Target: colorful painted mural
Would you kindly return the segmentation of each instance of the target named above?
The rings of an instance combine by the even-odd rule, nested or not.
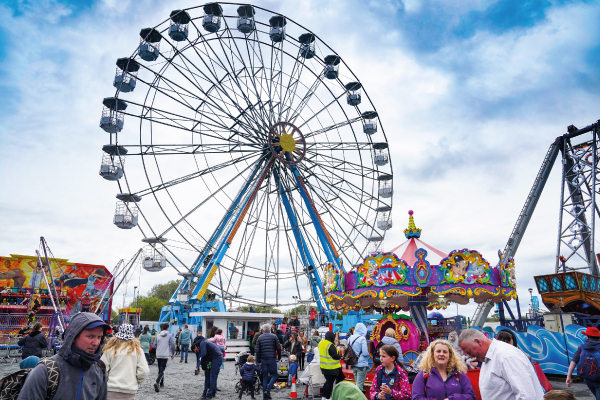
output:
[[[0,257],[0,320],[5,316],[9,316],[26,313],[29,317],[29,322],[33,321],[31,316],[46,317],[53,312],[52,299],[48,292],[47,282],[52,278],[59,293],[60,306],[67,321],[74,315],[82,311],[93,311],[100,302],[103,293],[108,287],[108,299],[112,291],[112,275],[105,266],[70,262],[66,259],[51,259],[49,269],[45,268],[46,278],[36,256],[11,255],[7,257]],[[111,304],[109,304],[105,313],[101,317],[106,320],[110,319]]]
[[[564,327],[565,333],[554,332],[533,324],[527,328],[527,332],[518,332],[502,326],[496,327],[496,333],[505,329],[510,331],[516,335],[519,348],[532,357],[533,361],[538,362],[544,373],[566,375],[571,360],[577,349],[586,339],[582,332],[586,329],[580,325],[570,324]]]

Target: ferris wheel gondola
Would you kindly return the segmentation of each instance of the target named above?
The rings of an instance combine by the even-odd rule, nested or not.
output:
[[[251,304],[292,305],[292,297],[314,298],[321,309],[327,308],[322,291],[322,267],[330,262],[340,268],[357,263],[375,240],[380,244],[391,223],[392,189],[392,168],[387,139],[377,112],[361,83],[341,57],[312,32],[287,17],[256,6],[228,3],[210,3],[172,12],[164,22],[140,31],[140,44],[130,57],[119,58],[115,96],[105,99],[101,126],[110,136],[110,143],[104,149],[102,177],[118,182],[120,199],[113,223],[121,228],[140,227],[149,247],[147,271],[161,271],[168,266],[174,267],[184,279],[177,293],[191,291],[191,302],[200,302],[209,287],[223,297],[242,298]],[[175,292],[170,304],[180,304]]]

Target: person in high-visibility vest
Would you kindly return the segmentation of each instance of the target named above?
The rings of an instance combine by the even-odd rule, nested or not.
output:
[[[326,382],[323,387],[323,397],[330,400],[334,385],[338,383],[344,379],[340,361],[341,357],[338,353],[336,346],[334,345],[335,335],[334,333],[329,331],[325,335],[325,339],[321,340],[318,346],[320,361],[320,368],[326,380]]]

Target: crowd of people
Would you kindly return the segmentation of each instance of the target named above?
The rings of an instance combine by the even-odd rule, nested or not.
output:
[[[278,363],[284,351],[289,353],[288,385],[305,367],[305,357],[318,351],[320,368],[325,380],[322,390],[323,399],[352,400],[368,398],[372,400],[475,400],[475,392],[467,373],[469,367],[479,367],[479,391],[483,400],[525,399],[574,399],[571,393],[563,391],[544,391],[530,358],[517,347],[517,339],[511,331],[501,331],[495,339],[489,339],[481,330],[465,329],[458,337],[458,349],[442,338],[431,342],[419,358],[418,372],[408,370],[402,360],[402,352],[393,330],[386,332],[377,349],[375,374],[368,392],[364,391],[367,372],[370,368],[367,326],[359,322],[344,345],[340,343],[338,335],[328,330],[322,338],[316,329],[309,338],[293,321],[287,321],[284,335],[280,325],[263,324],[251,339],[253,353],[240,368],[241,386],[238,398],[248,391],[254,400],[254,381],[260,374],[263,400],[271,399],[271,392],[278,378]],[[32,368],[18,396],[20,400],[46,399],[52,386],[53,398],[102,399],[129,400],[134,398],[141,384],[149,374],[148,362],[153,348],[159,371],[153,385],[155,392],[163,391],[168,360],[174,358],[179,347],[180,363],[187,363],[190,350],[196,355],[195,374],[205,373],[201,400],[216,398],[219,373],[223,366],[227,340],[221,328],[213,327],[205,339],[200,331],[194,337],[187,324],[174,335],[169,333],[169,324],[161,323],[160,330],[153,336],[148,326],[138,329],[127,323],[113,329],[94,314],[83,312],[74,316],[65,332],[61,348],[50,362],[39,362],[46,344],[39,322],[34,325],[31,332],[20,340],[23,350],[22,368]],[[600,330],[589,327],[585,333],[589,339],[575,352],[566,383],[570,388],[574,368],[600,349]],[[341,382],[345,379],[342,367],[342,357],[354,373],[355,383]],[[585,380],[596,397],[600,385],[593,379]]]

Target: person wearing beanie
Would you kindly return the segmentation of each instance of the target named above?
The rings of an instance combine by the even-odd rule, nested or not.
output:
[[[145,379],[149,373],[149,369],[144,352],[141,347],[139,340],[135,336],[134,325],[124,324],[119,327],[119,332],[114,335],[105,346],[101,359],[106,366],[106,370],[108,377],[108,400],[130,400],[134,399],[140,385]]]
[[[341,358],[334,343],[335,339],[335,334],[329,330],[325,335],[325,338],[319,342],[318,348],[320,361],[320,367],[326,381],[323,387],[323,397],[326,399],[330,399],[335,384],[341,382],[344,378],[343,372],[342,372],[340,360]]]

